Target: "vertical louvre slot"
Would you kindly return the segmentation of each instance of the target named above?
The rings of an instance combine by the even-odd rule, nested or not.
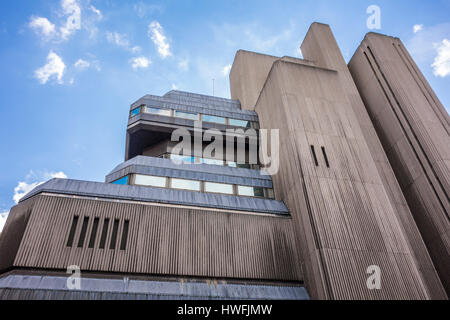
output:
[[[318,166],[318,161],[316,155],[315,150],[313,145],[311,145],[311,150],[313,157],[315,165]]]
[[[109,218],[105,218],[104,220],[101,237],[99,248],[102,249],[104,249],[105,248],[106,240],[108,232],[109,224]]]
[[[125,250],[126,248],[128,234],[129,224],[129,220],[125,220],[124,222],[122,235],[120,247],[120,250]]]
[[[330,166],[329,167],[329,162],[326,154],[325,147],[321,146],[323,147],[321,147],[322,151],[325,161],[327,167],[329,168]]]
[[[94,246],[96,238],[98,227],[99,222],[99,218],[97,216],[94,220],[93,225],[91,232],[89,244],[89,248],[94,248]]]
[[[114,220],[114,221],[112,233],[110,245],[110,249],[115,249],[117,240],[117,236],[119,224],[119,220],[117,219]]]
[[[79,218],[78,216],[74,216],[73,219],[71,227],[69,233],[69,235],[67,243],[67,247],[72,247],[73,245],[74,238],[78,222]]]
[[[81,231],[78,243],[78,247],[81,248],[83,247],[86,234],[89,220],[89,217],[84,217]]]

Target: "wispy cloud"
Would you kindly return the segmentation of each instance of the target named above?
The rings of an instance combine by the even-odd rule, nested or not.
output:
[[[434,75],[436,76],[443,77],[450,75],[450,40],[446,39],[443,39],[441,43],[437,45],[436,46],[437,56],[436,56],[432,65]]]
[[[90,67],[90,63],[88,61],[81,59],[80,59],[75,62],[74,67],[80,70],[82,70],[86,69]]]
[[[424,26],[423,24],[417,24],[413,26],[413,32],[416,33],[422,30]]]
[[[146,69],[151,63],[151,61],[145,57],[143,56],[139,56],[141,57],[135,57],[130,60],[130,62],[132,66],[132,68],[136,70],[140,68]]]
[[[53,77],[57,79],[58,83],[62,84],[62,80],[66,67],[66,66],[61,58],[57,54],[52,51],[51,50],[47,57],[47,62],[44,66],[40,68],[35,71],[35,77],[39,80],[41,84],[46,84],[49,80],[49,79]]]
[[[150,15],[156,13],[162,13],[163,11],[163,7],[159,5],[152,4],[148,4],[144,3],[141,1],[134,5],[134,9],[138,16],[138,17],[142,18],[148,15]]]
[[[77,0],[62,0],[61,4],[64,16],[67,16],[66,22],[64,26],[60,28],[61,35],[62,39],[67,39],[75,32],[81,28],[81,9],[79,4]]]
[[[42,37],[43,40],[48,40],[56,35],[56,29],[54,24],[50,22],[47,18],[43,17],[31,17],[30,24],[29,22],[29,27],[37,34]]]
[[[103,17],[103,16],[100,10],[95,7],[92,5],[90,5],[89,8],[90,11],[96,14],[99,19],[102,19]]]
[[[254,22],[236,25],[234,24],[229,24],[215,25],[212,27],[216,41],[234,49],[240,47],[259,52],[272,52],[281,54],[285,52],[285,47],[290,44],[295,44],[297,39],[293,39],[296,28],[295,22],[291,21],[287,26],[279,30],[268,29],[259,23]]]
[[[138,46],[132,46],[129,40],[127,35],[116,32],[109,32],[109,30],[106,34],[107,40],[110,43],[123,48],[132,52],[133,53],[139,53],[142,49]]]
[[[107,32],[107,41],[118,46],[128,48],[130,45],[130,43],[125,34],[121,34],[116,32]]]
[[[167,57],[172,55],[171,51],[170,50],[170,46],[166,37],[164,34],[164,31],[162,27],[159,22],[155,21],[153,21],[149,26],[148,34],[156,46],[159,54],[163,59],[167,58]]]

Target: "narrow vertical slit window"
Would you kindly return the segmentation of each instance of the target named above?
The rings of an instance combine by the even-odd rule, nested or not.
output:
[[[109,218],[105,218],[104,220],[101,237],[99,247],[100,249],[104,249],[105,248],[106,240],[108,232],[109,224]]]
[[[322,146],[322,148],[321,146],[322,151],[325,161],[326,165],[329,169],[329,166],[330,168],[329,163],[325,149],[326,148]]]
[[[79,218],[79,216],[74,216],[72,222],[71,229],[70,227],[69,235],[67,243],[67,247],[72,247],[73,245],[74,238],[78,222]]]
[[[98,227],[99,222],[99,218],[97,216],[94,220],[93,225],[91,232],[90,239],[88,247],[90,248],[94,248],[94,246],[96,238]]]
[[[120,247],[120,250],[125,250],[126,248],[128,234],[129,224],[129,220],[125,220],[124,222],[122,235]]]
[[[88,225],[89,219],[89,217],[84,217],[82,226],[78,243],[78,248],[82,248],[84,244],[85,239]]]
[[[117,219],[114,220],[114,221],[112,233],[110,244],[110,249],[114,249],[113,250],[116,248],[117,236],[119,224],[119,220]]]
[[[313,145],[311,145],[311,150],[313,157],[315,165],[318,166],[318,161],[316,155],[315,150]]]

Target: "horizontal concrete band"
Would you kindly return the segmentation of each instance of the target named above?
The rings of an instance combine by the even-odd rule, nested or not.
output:
[[[225,117],[258,122],[258,116],[256,112],[249,110],[244,110],[240,109],[240,104],[227,104],[222,102],[218,104],[210,105],[209,106],[208,101],[203,102],[198,102],[189,98],[181,99],[176,99],[164,97],[160,97],[151,95],[146,95],[132,104],[130,109],[133,109],[143,104],[144,104],[150,107],[156,107],[172,109],[182,111]]]
[[[20,200],[21,202],[42,192],[69,195],[73,195],[111,199],[161,203],[222,209],[274,214],[279,215],[290,215],[287,207],[280,201],[268,199],[226,195],[178,190],[147,187],[122,185],[85,181],[66,179],[52,179],[45,183],[38,186]]]
[[[119,279],[89,278],[81,277],[79,289],[68,289],[67,284],[68,277],[53,276],[8,275],[0,279],[0,292],[4,292],[0,297],[7,298],[7,292],[20,299],[21,293],[16,291],[22,291],[23,295],[30,295],[34,292],[49,296],[51,292],[57,292],[56,296],[67,296],[68,292],[83,298],[82,293],[106,293],[110,295],[99,296],[100,299],[117,298],[137,298],[132,295],[141,295],[145,299],[159,299],[163,298],[184,299],[190,298],[197,299],[272,299],[295,300],[308,300],[309,296],[304,286],[286,285],[267,285],[231,283],[218,283],[202,281],[193,281],[137,280],[131,280],[127,278]],[[55,299],[55,294],[51,295]]]
[[[186,164],[182,163],[178,164],[169,159],[142,156],[138,156],[119,165],[110,172],[106,178],[107,183],[114,181],[128,174],[134,173],[169,177],[189,179],[242,185],[259,187],[272,188],[272,181],[269,175],[263,175],[259,170],[204,164]]]

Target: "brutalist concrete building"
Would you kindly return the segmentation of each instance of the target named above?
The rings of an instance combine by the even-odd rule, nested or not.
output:
[[[449,202],[450,164],[449,116],[399,39],[373,33],[367,35],[347,66],[328,25],[313,23],[301,47],[304,59],[277,57],[241,50],[237,52],[230,74],[231,100],[172,90],[163,96],[146,95],[132,104],[128,121],[125,160],[108,174],[104,183],[61,179],[50,180],[30,192],[12,209],[0,238],[0,299],[180,299],[447,299],[449,290],[450,244]],[[179,131],[205,137],[211,130],[225,135],[221,145],[233,147],[233,155],[204,156],[209,144],[203,139],[199,153],[194,150],[180,155],[173,137]],[[263,129],[279,129],[279,169],[269,176],[259,161],[250,161],[262,144],[258,132]],[[80,281],[67,269],[81,271]],[[238,153],[245,154],[244,160],[236,158]]]

